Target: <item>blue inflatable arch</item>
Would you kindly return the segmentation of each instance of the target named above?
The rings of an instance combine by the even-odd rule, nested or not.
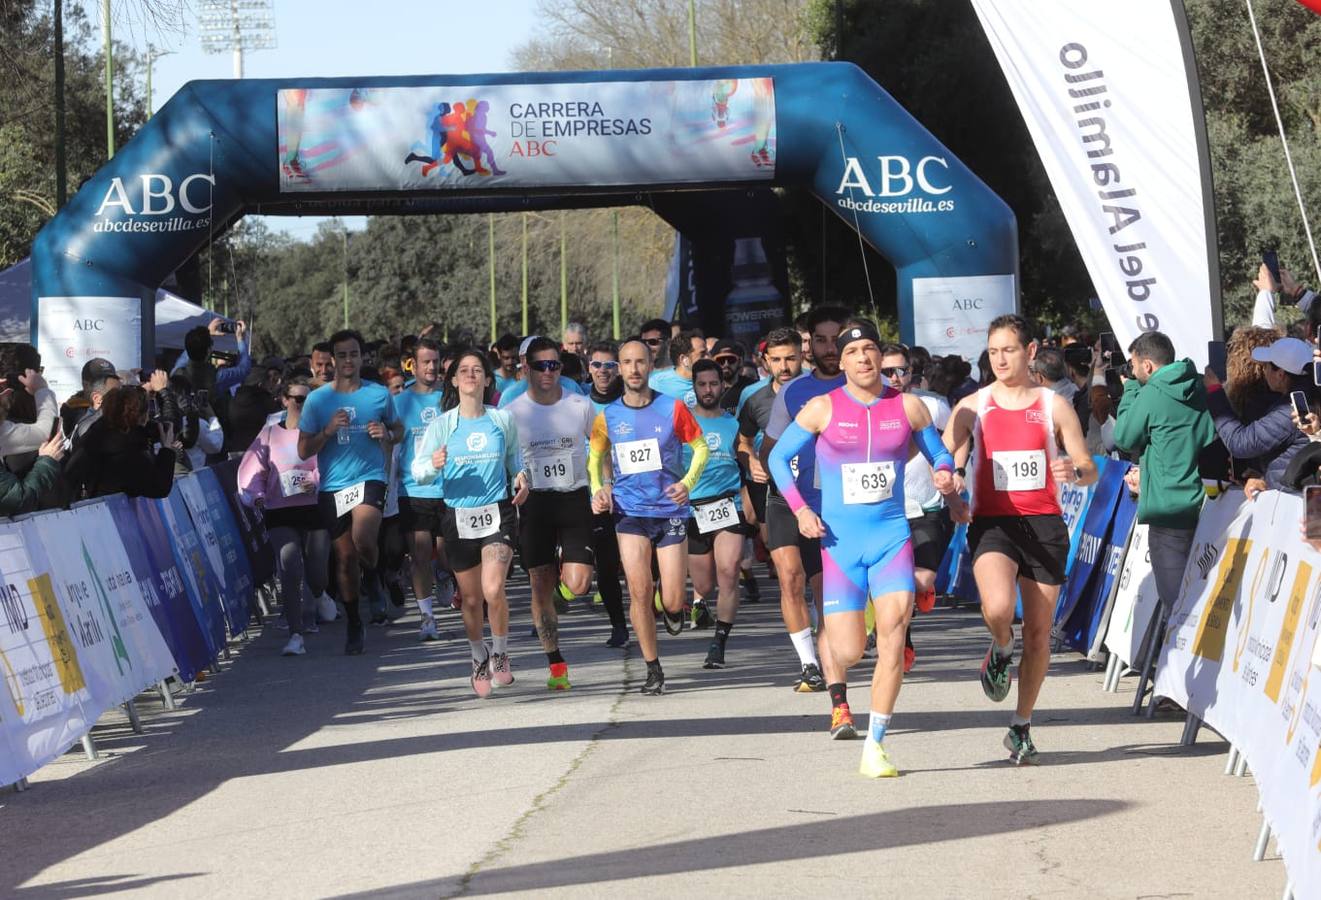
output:
[[[296,215],[461,213],[647,204],[682,230],[719,207],[690,192],[806,188],[862,235],[897,271],[901,331],[912,340],[914,280],[1000,276],[1016,305],[1017,244],[1015,219],[1007,206],[869,77],[850,63],[815,63],[778,66],[345,79],[205,81],[187,83],[39,233],[33,245],[33,335],[49,368],[53,362],[74,369],[98,349],[133,342],[148,365],[154,356],[152,310],[155,291],[181,264],[246,213]],[[140,324],[121,314],[132,297],[140,303]]]

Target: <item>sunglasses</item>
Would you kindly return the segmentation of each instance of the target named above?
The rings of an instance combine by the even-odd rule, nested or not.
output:
[[[650,339],[642,339],[645,344],[652,347],[657,347],[661,345],[663,341],[659,338],[654,338]]]
[[[291,400],[300,405],[304,404],[307,399],[308,395],[286,395],[286,399]]]
[[[722,355],[713,357],[714,361],[721,364],[736,364],[741,361],[740,357],[730,354],[732,355]]]
[[[561,369],[563,364],[560,360],[540,360],[529,362],[528,367],[534,371],[544,373],[557,371]]]
[[[592,370],[617,370],[619,365],[618,362],[612,361],[604,361],[595,360],[590,361],[589,365]]]
[[[908,375],[908,369],[905,367],[885,367],[880,370],[883,375],[887,377],[903,377]]]

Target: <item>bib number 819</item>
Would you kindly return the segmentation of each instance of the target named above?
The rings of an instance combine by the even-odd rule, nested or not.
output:
[[[542,464],[542,474],[545,479],[561,478],[566,476],[568,471],[566,465],[562,462]]]

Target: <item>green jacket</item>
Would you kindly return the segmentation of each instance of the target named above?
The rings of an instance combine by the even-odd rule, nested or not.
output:
[[[1138,521],[1160,527],[1195,529],[1205,494],[1198,467],[1200,452],[1215,440],[1215,428],[1208,413],[1206,388],[1191,359],[1184,359],[1162,366],[1143,386],[1136,379],[1127,381],[1116,417],[1114,440],[1120,450],[1140,457],[1140,491],[1138,501]]]

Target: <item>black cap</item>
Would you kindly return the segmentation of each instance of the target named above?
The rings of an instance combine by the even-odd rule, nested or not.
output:
[[[746,351],[743,345],[738,341],[731,339],[721,339],[715,345],[712,352],[712,359],[724,355],[735,355],[741,359],[745,357]]]
[[[93,358],[84,364],[81,371],[81,379],[84,383],[88,384],[101,378],[117,377],[117,371],[111,362],[103,358]]]
[[[878,331],[868,323],[861,323],[847,328],[840,332],[836,340],[836,350],[842,354],[848,344],[858,340],[872,340],[879,348],[881,341]]]

